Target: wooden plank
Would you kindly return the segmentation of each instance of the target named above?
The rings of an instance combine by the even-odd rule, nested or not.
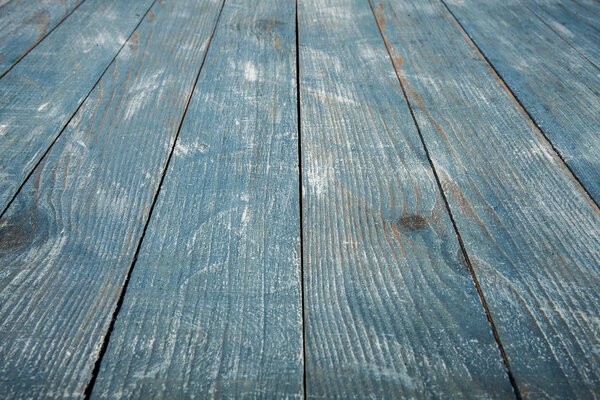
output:
[[[92,398],[256,398],[302,398],[302,319],[300,265],[300,237],[295,66],[294,2],[273,0],[227,0],[190,105],[144,239],[92,393]]]
[[[534,13],[543,21],[558,35],[576,49],[598,68],[600,68],[600,28],[600,4],[583,0],[523,0],[522,3]]]
[[[442,185],[469,258],[487,303],[522,398],[596,398],[600,392],[600,217],[598,208],[584,192],[552,149],[441,3],[436,0],[414,0],[401,2],[381,0],[372,4]]]
[[[446,4],[514,93],[596,202],[600,203],[600,120],[600,75],[597,69],[557,35],[517,0],[496,1],[492,0],[445,0]]]
[[[359,0],[301,0],[298,6],[299,25],[303,184],[305,192],[303,206],[306,343],[307,398],[377,398],[514,397],[502,360],[471,275],[465,264],[456,235],[371,10],[367,2]]]
[[[154,5],[75,117],[27,182],[0,222],[0,360],[0,398],[81,398],[90,378],[114,310],[137,247],[181,120],[221,5],[219,1],[186,2],[163,0]]]
[[[23,0],[19,1],[13,1],[0,7],[0,78],[28,52],[34,47],[51,31],[67,17],[83,0]]]
[[[0,213],[5,209],[14,195],[83,101],[150,6],[153,0],[87,0],[65,21],[0,80]]]

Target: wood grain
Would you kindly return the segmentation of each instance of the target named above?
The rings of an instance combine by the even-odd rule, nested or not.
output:
[[[9,2],[0,8],[0,78],[28,52],[40,42],[46,35],[66,18],[83,0],[21,0]]]
[[[301,109],[302,134],[304,261],[306,320],[306,389],[308,398],[436,398],[455,397],[478,398],[514,398],[507,374],[443,201],[368,2],[357,0],[300,0],[298,9],[299,24]]]
[[[443,5],[437,0],[415,0],[400,2],[382,0],[372,5],[445,193],[455,220],[509,361],[510,367],[523,398],[597,398],[600,391],[600,220],[599,211],[495,74]]]
[[[594,1],[582,0],[522,0],[522,3],[535,14],[551,29],[565,41],[572,46],[598,68],[600,68],[600,27],[600,3]]]
[[[445,0],[446,4],[513,92],[596,202],[600,203],[600,111],[600,74],[597,68],[585,59],[517,0],[496,1],[492,0]]]
[[[0,79],[0,172],[0,213],[4,210],[14,195],[88,94],[152,3],[152,0],[87,0],[76,11],[11,70]]]
[[[228,0],[225,5],[154,209],[91,397],[96,398],[301,398],[303,378],[299,198],[295,65],[294,3],[274,0]]]
[[[88,382],[137,247],[181,120],[221,5],[219,1],[186,2],[162,0],[154,5],[72,121],[27,182],[0,222],[0,362],[0,398],[81,398]]]

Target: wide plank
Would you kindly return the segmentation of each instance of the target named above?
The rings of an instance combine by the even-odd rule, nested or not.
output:
[[[303,189],[304,272],[306,335],[306,398],[514,398],[513,392],[498,348],[420,139],[368,2],[360,0],[300,0],[298,12],[300,59],[301,132]]]
[[[0,8],[0,78],[28,52],[34,47],[50,32],[68,16],[83,0],[17,0],[6,4]]]
[[[135,264],[92,394],[91,399],[134,398],[302,398],[303,367],[298,157],[297,136],[294,2],[274,0],[227,0],[189,108]]]
[[[378,0],[371,3],[444,191],[457,227],[494,322],[522,398],[597,398],[600,391],[600,227],[600,212],[490,67],[447,10],[438,0]]]
[[[556,34],[576,49],[585,57],[598,68],[600,68],[600,3],[594,1],[582,0],[522,0],[522,3],[550,27]]]
[[[0,213],[5,209],[19,188],[84,100],[151,5],[154,0],[87,0],[66,20],[12,69],[0,79]]]
[[[507,0],[500,2],[493,0],[443,0],[451,11],[512,91],[595,201],[600,204],[600,111],[600,74],[598,69],[548,27],[518,0]]]
[[[130,268],[182,118],[221,6],[221,1],[184,2],[175,0],[162,0],[154,5],[64,132],[33,173],[0,221],[0,365],[0,398],[82,398],[101,348],[126,277]]]

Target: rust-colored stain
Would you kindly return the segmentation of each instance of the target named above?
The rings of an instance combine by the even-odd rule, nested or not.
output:
[[[378,4],[379,7],[379,11],[375,10],[374,9],[375,18],[381,30],[384,31],[385,29],[386,19],[384,13],[383,15],[384,10],[384,6],[380,1]]]
[[[395,48],[387,39],[387,37],[383,34],[383,39],[386,47],[392,59],[395,68],[399,69],[403,63],[403,59],[400,54]],[[384,13],[385,10],[383,5],[380,1],[378,4],[378,9],[373,10],[376,21],[382,33],[386,30],[386,19]]]
[[[134,32],[130,40],[129,41],[130,44],[135,45],[139,45],[139,34],[136,30],[136,32]]]
[[[276,50],[280,50],[281,46],[280,45],[279,39],[276,37],[274,37],[274,46]]]
[[[400,68],[401,67],[403,62],[403,58],[399,55],[397,55],[393,57],[393,61],[396,68]]]

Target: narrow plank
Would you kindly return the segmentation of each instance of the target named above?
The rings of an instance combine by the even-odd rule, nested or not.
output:
[[[372,4],[442,185],[471,263],[487,303],[522,398],[597,398],[600,391],[600,216],[599,211],[487,64],[439,0],[413,0],[401,2],[381,0]]]
[[[523,3],[561,37],[580,52],[591,62],[598,68],[600,68],[600,28],[600,4],[596,3],[588,2],[584,0],[524,0]]]
[[[469,35],[490,61],[551,142],[568,165],[597,203],[600,203],[600,120],[600,75],[597,69],[557,35],[517,0],[496,1],[492,0],[445,0],[446,4],[466,30]]]
[[[0,78],[29,51],[39,43],[46,35],[66,18],[83,0],[23,0],[9,2],[0,8]]]
[[[88,382],[137,247],[181,120],[220,8],[220,1],[184,2],[173,0],[162,0],[154,5],[103,78],[25,185],[0,222],[0,360],[0,398],[81,398]]]
[[[303,184],[305,192],[303,202],[307,398],[412,398],[481,397],[514,398],[511,386],[474,283],[464,262],[457,238],[368,2],[357,0],[301,0],[299,4],[299,25]]]
[[[154,0],[87,0],[65,21],[0,80],[0,213],[4,210],[18,189],[83,101],[103,72]]]
[[[143,242],[91,396],[98,398],[302,398],[302,318],[300,268],[299,185],[298,170],[295,67],[294,2],[273,0],[227,0],[190,105]]]

